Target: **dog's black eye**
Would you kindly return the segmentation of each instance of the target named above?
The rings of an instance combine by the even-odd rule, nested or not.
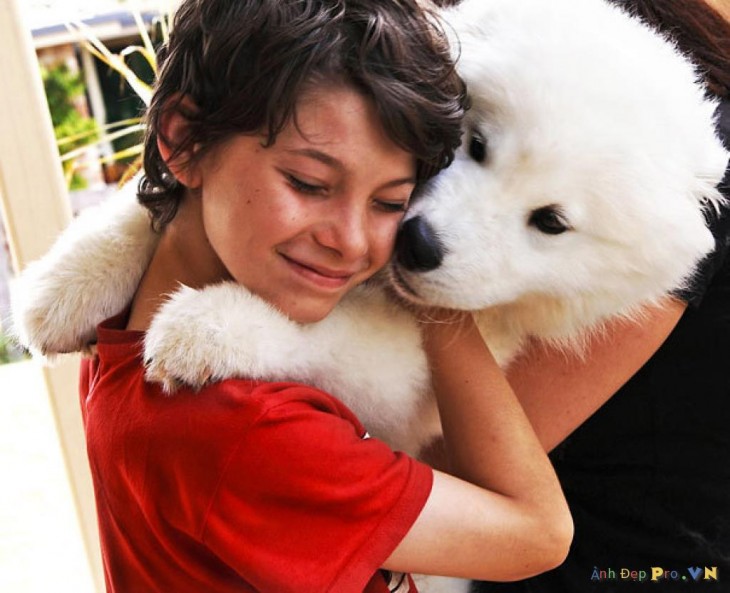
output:
[[[472,130],[470,135],[469,146],[469,156],[475,161],[479,163],[485,162],[487,155],[487,142],[484,136],[477,130]]]
[[[571,229],[570,225],[558,207],[553,205],[540,208],[531,212],[528,223],[529,225],[533,226],[541,232],[546,234],[555,235],[561,234]]]

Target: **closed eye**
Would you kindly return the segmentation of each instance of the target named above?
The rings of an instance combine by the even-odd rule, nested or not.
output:
[[[375,203],[378,208],[386,212],[391,213],[404,213],[407,209],[408,205],[408,201],[390,201],[376,200]]]
[[[286,179],[293,189],[301,193],[313,195],[319,195],[326,192],[327,187],[310,184],[305,182],[291,174],[285,174]]]

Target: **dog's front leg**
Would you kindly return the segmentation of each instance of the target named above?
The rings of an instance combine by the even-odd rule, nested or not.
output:
[[[361,287],[352,292],[321,322],[308,324],[297,324],[238,284],[226,282],[198,290],[183,287],[157,312],[146,334],[145,353],[148,380],[161,383],[171,393],[182,383],[197,389],[207,382],[237,377],[273,381],[295,381],[321,389],[342,400],[360,419],[372,435],[380,437],[395,447],[415,453],[432,434],[426,434],[419,420],[429,405],[429,375],[418,326],[409,313],[389,300],[381,289]]]
[[[12,285],[13,331],[20,343],[35,354],[50,355],[87,350],[96,340],[96,326],[105,319],[121,311],[131,300],[159,240],[159,235],[152,230],[148,211],[136,202],[135,183],[130,182],[123,189],[101,205],[86,210],[69,225],[46,255],[29,265]]]

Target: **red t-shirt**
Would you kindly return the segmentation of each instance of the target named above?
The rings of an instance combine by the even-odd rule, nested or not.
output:
[[[228,379],[197,392],[184,389],[167,397],[157,385],[145,383],[141,354],[142,332],[123,331],[124,320],[120,315],[99,326],[98,357],[82,363],[81,401],[97,507],[107,585],[109,593],[308,593],[381,593],[389,590],[379,568],[412,526],[430,493],[433,476],[429,467],[367,436],[361,424],[341,402],[323,392],[301,384]]]

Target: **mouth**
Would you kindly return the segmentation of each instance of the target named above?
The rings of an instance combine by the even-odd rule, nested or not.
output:
[[[289,267],[298,276],[321,289],[332,290],[337,290],[346,286],[357,272],[346,270],[335,270],[320,266],[307,262],[299,261],[281,253],[279,254]]]

